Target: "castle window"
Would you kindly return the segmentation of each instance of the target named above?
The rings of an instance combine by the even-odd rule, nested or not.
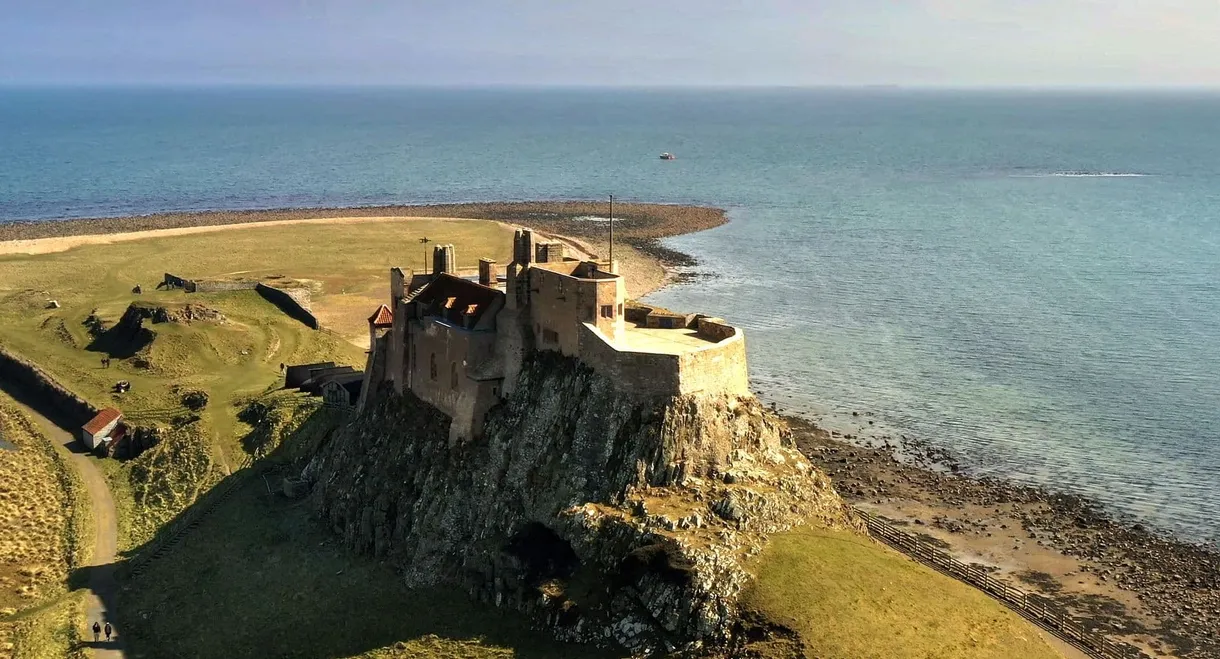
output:
[[[557,344],[559,341],[558,333],[553,330],[545,329],[542,333],[544,343]]]
[[[455,390],[458,388],[458,374],[456,364],[456,362],[451,362],[451,388]]]
[[[614,318],[614,305],[601,305],[601,317],[606,318]]]
[[[430,377],[433,381],[437,380],[438,375],[437,371],[436,354],[433,352],[430,356]]]

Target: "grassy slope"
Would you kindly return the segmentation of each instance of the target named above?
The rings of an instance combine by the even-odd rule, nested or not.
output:
[[[799,633],[808,657],[835,658],[1037,659],[1061,657],[1041,637],[1036,628],[980,592],[936,572],[866,538],[850,533],[805,527],[776,536],[760,558],[757,581],[746,594],[746,606]]]
[[[4,394],[0,393],[0,437],[17,447],[17,451],[0,449],[0,557],[0,614],[7,615],[39,604],[64,593],[68,572],[82,563],[88,555],[88,507],[80,504],[84,495],[79,479],[55,448]]]
[[[546,658],[594,656],[585,650],[548,641],[528,631],[525,620],[471,603],[462,593],[443,590],[407,590],[392,570],[370,559],[352,556],[339,547],[335,537],[311,520],[307,503],[268,493],[261,478],[254,478],[217,509],[173,553],[153,563],[125,589],[117,610],[135,619],[123,623],[133,656],[195,658],[265,656],[329,659],[375,652],[372,656],[455,657],[487,658],[508,656]]]
[[[87,653],[78,642],[77,622],[81,615],[81,594],[72,594],[53,605],[30,616],[11,622],[0,622],[0,659],[86,659]]]
[[[0,539],[0,659],[59,659],[84,657],[76,646],[80,599],[79,594],[65,594],[67,573],[88,559],[89,507],[83,500],[83,487],[75,473],[55,448],[4,394],[0,392],[0,436],[19,447],[18,451],[0,451],[0,526],[5,531]],[[29,567],[42,568],[35,578],[20,570]],[[17,588],[31,586],[27,597],[18,596]]]

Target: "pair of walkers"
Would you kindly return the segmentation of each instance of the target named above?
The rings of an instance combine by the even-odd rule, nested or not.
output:
[[[95,642],[99,641],[99,636],[102,632],[103,628],[99,623],[95,621],[92,627]],[[104,626],[104,631],[107,641],[110,642],[113,632],[113,626],[107,621]]]

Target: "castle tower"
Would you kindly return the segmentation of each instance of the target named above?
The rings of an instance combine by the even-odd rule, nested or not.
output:
[[[436,275],[443,273],[452,274],[456,274],[457,266],[454,248],[452,244],[434,246],[433,254],[433,274]]]

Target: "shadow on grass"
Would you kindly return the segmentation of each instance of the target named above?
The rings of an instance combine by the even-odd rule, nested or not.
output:
[[[235,472],[163,528],[155,539],[129,553],[117,565],[78,569],[72,576],[73,584],[89,584],[95,570],[117,570],[118,590],[107,604],[130,657],[220,658],[250,656],[337,659],[385,649],[384,656],[549,658],[598,655],[592,648],[560,644],[530,630],[526,618],[473,602],[463,592],[448,588],[407,589],[394,569],[370,558],[353,555],[313,517],[309,499],[287,499],[279,486],[280,479],[299,470],[300,462],[284,457],[305,453],[288,442],[253,468]]]

